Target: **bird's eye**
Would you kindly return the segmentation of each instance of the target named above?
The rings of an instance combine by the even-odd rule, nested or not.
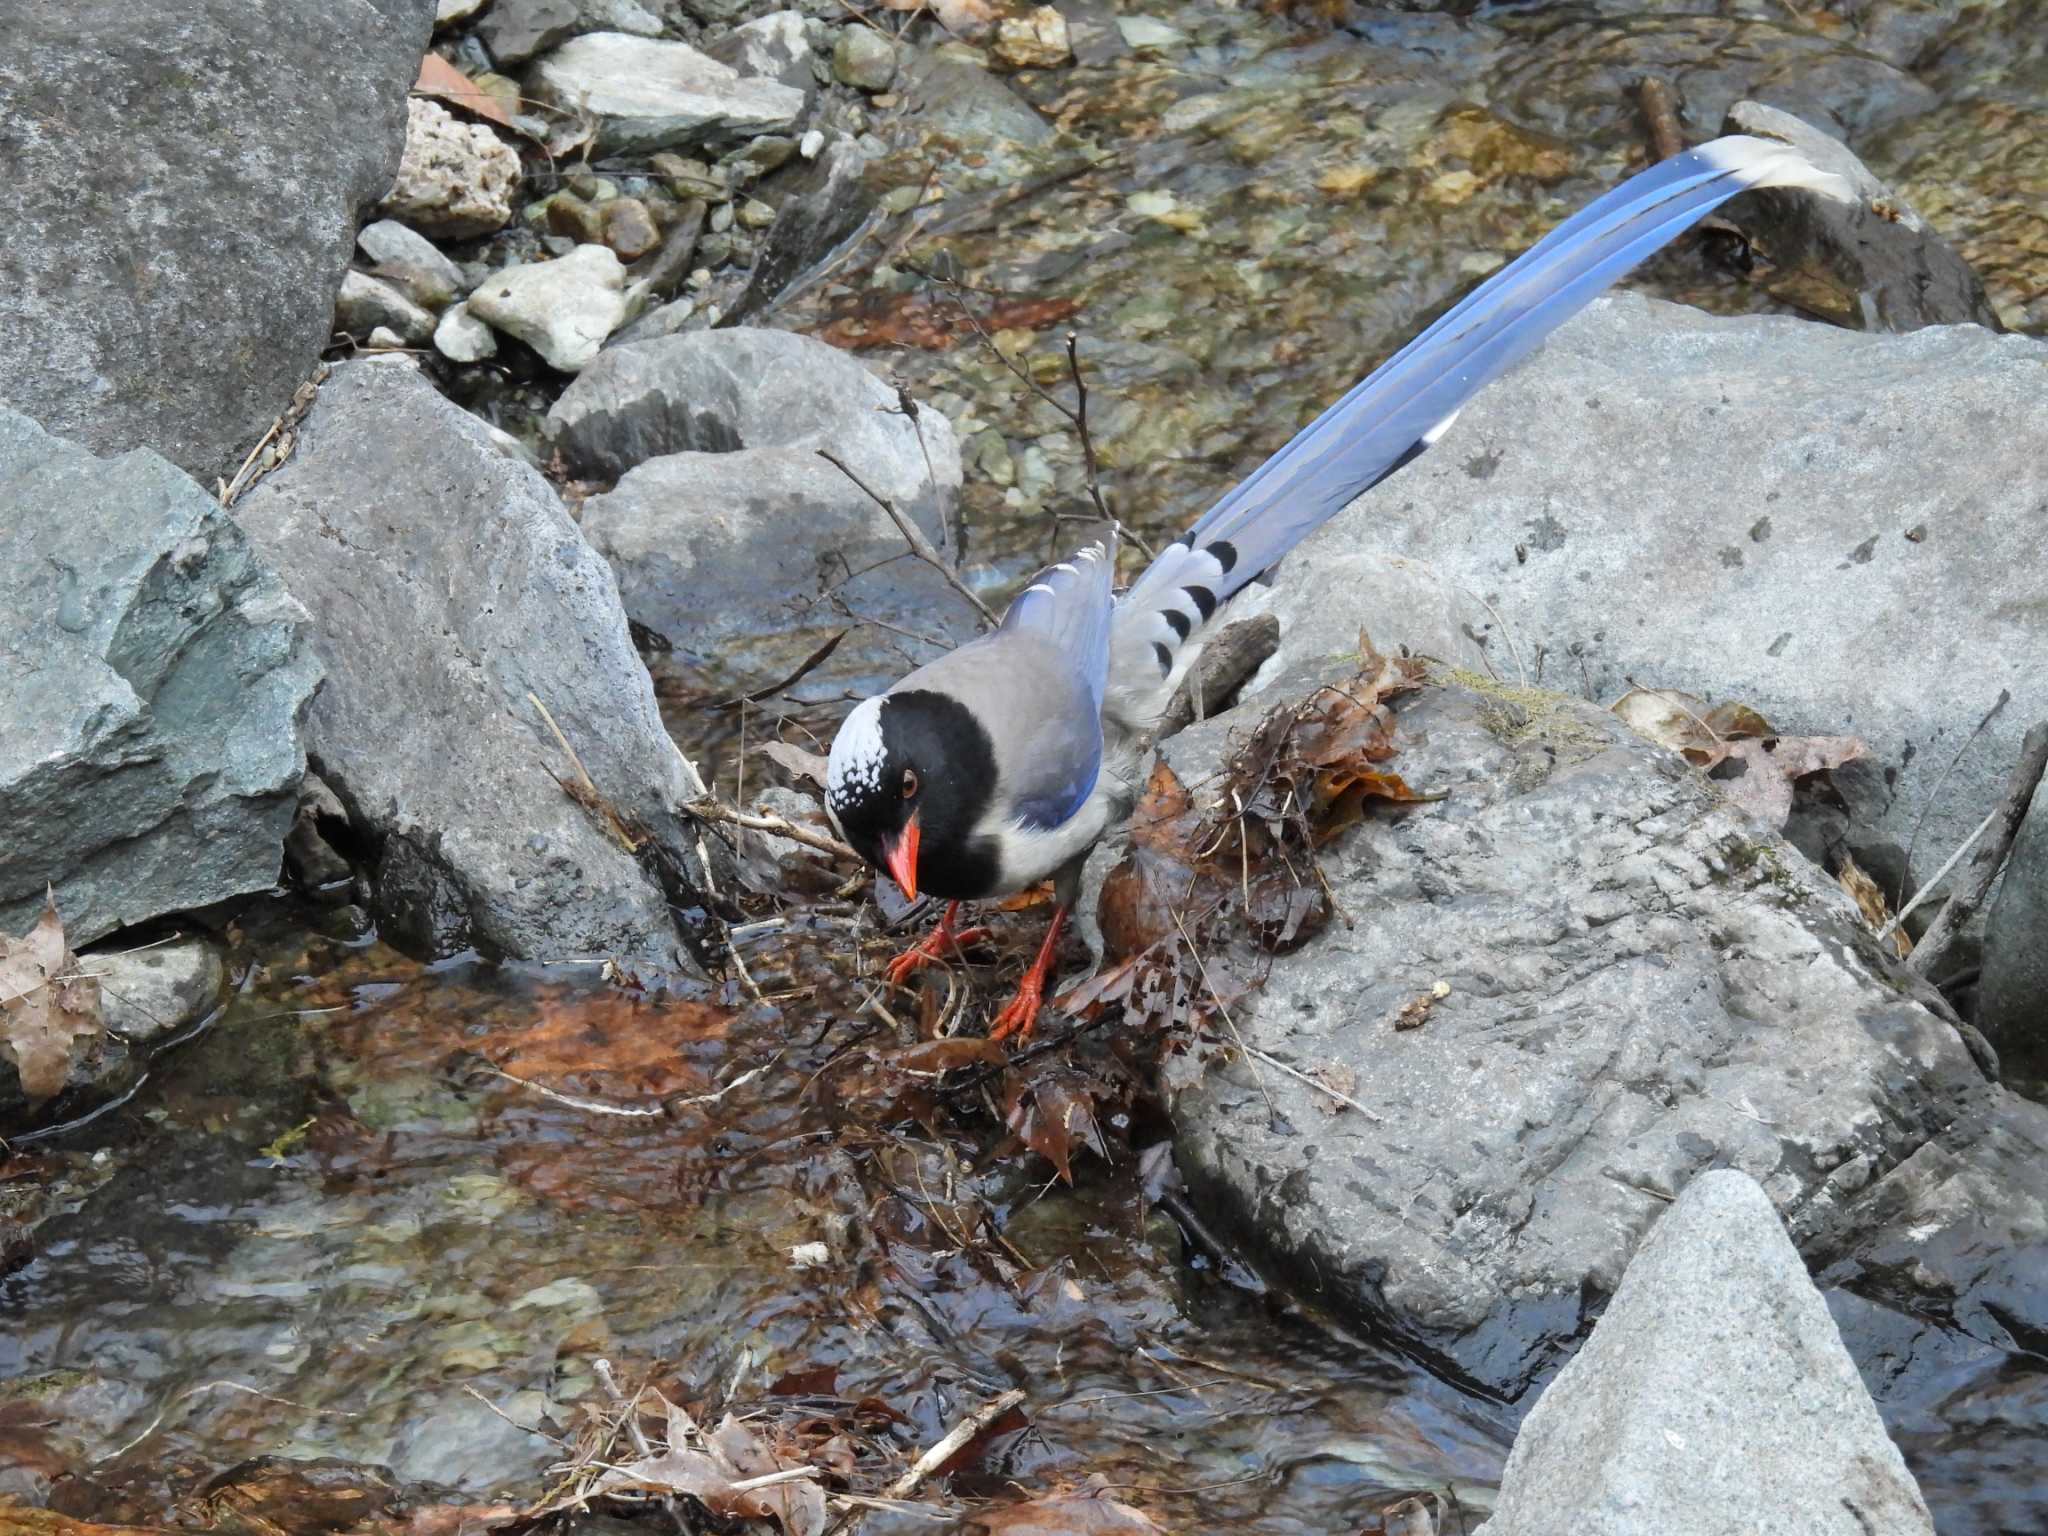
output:
[[[907,800],[915,797],[919,791],[920,783],[917,773],[913,768],[905,767],[902,776],[902,797]]]

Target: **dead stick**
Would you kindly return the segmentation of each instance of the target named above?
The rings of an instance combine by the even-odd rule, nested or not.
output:
[[[1638,99],[1653,153],[1658,161],[1669,159],[1682,152],[1685,147],[1670,90],[1662,78],[1647,75],[1637,84]]]
[[[999,622],[998,618],[960,578],[955,570],[943,558],[913,521],[868,485],[843,462],[828,450],[821,448],[816,450],[819,457],[831,464],[888,514],[916,557],[937,570],[952,588],[968,602],[992,628]]]
[[[847,862],[864,863],[859,854],[848,845],[810,830],[779,816],[765,816],[742,812],[715,800],[706,799],[690,802],[681,808],[688,814],[703,820],[722,822],[746,829],[779,835]]]
[[[913,1465],[883,1493],[883,1497],[891,1500],[907,1498],[930,1475],[990,1425],[1025,1400],[1026,1394],[1023,1389],[1011,1389],[975,1410],[923,1453]]]
[[[2033,727],[2024,738],[2019,759],[2008,782],[2005,796],[1996,812],[1992,835],[1977,851],[1959,888],[1950,898],[1906,961],[1907,969],[1926,977],[1952,946],[1957,935],[1982,904],[2007,857],[2048,765],[2048,720]]]

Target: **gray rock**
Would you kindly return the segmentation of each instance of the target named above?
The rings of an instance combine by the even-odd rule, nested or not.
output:
[[[840,28],[834,45],[832,62],[834,75],[842,83],[864,91],[877,92],[887,90],[896,76],[897,62],[895,46],[888,39],[861,22],[850,22]]]
[[[1915,842],[1915,873],[1928,875],[1997,802],[2026,725],[2048,715],[2048,562],[2011,557],[2039,533],[2048,473],[2048,342],[1965,327],[1931,327],[1906,335],[1858,334],[1784,318],[1720,319],[1627,295],[1601,299],[1559,332],[1533,360],[1479,395],[1436,449],[1318,532],[1292,559],[1297,569],[1364,547],[1424,560],[1495,606],[1533,676],[1611,702],[1635,680],[1750,704],[1783,731],[1863,736],[1892,789],[1879,825],[1863,837],[1899,855]],[[2004,687],[2014,698],[1953,771],[1946,769]]]
[[[751,20],[706,43],[704,52],[745,75],[772,79],[788,87],[808,93],[813,88],[812,53],[802,12],[785,9]]]
[[[459,304],[452,307],[441,316],[433,335],[434,346],[442,355],[457,363],[473,363],[494,356],[497,349],[495,337],[489,326],[471,314],[466,304]]]
[[[2008,860],[1985,934],[1983,972],[1979,988],[1977,1021],[2012,1073],[2034,1081],[2048,1080],[2048,779],[2037,789]]]
[[[433,313],[413,301],[393,285],[353,269],[345,274],[337,299],[335,330],[362,339],[381,327],[390,329],[396,344],[416,344],[425,341],[434,334],[437,319]]]
[[[460,120],[436,102],[414,97],[409,104],[404,150],[396,178],[379,206],[384,213],[429,232],[456,240],[501,230],[511,219],[512,198],[519,186],[521,170],[518,154],[486,125]]]
[[[238,503],[240,520],[308,605],[332,673],[309,718],[309,750],[362,838],[376,850],[375,892],[386,933],[416,950],[444,954],[472,946],[488,954],[544,960],[614,956],[668,967],[681,959],[664,889],[556,783],[574,771],[533,704],[544,703],[608,801],[651,833],[653,854],[688,872],[694,855],[673,808],[702,791],[661,725],[648,676],[632,649],[613,579],[537,472],[500,452],[484,424],[443,398],[406,362],[361,362],[338,367],[303,426],[296,455]]]
[[[575,373],[591,362],[608,336],[625,319],[624,268],[615,253],[601,244],[582,244],[558,259],[509,266],[478,285],[465,304],[469,314],[533,346],[552,367]]]
[[[388,188],[402,141],[405,96],[428,38],[434,0],[201,0],[9,0],[0,66],[0,143],[6,144],[0,203],[0,403],[103,455],[147,444],[209,485],[237,465],[318,363],[360,211]],[[119,103],[118,110],[82,110],[83,102]]]
[[[1307,1072],[1326,1065],[1378,1119],[1370,1122],[1274,1071],[1176,1057],[1164,1069],[1183,1171],[1269,1255],[1341,1314],[1394,1331],[1489,1389],[1516,1396],[1553,1366],[1607,1293],[1664,1201],[1704,1167],[1733,1166],[1757,1176],[1803,1235],[1991,1091],[1955,1030],[1914,1000],[1917,988],[1882,955],[1840,889],[1671,754],[1631,734],[1608,712],[1559,694],[1431,686],[1398,710],[1402,750],[1391,766],[1416,788],[1450,791],[1448,799],[1370,822],[1326,849],[1322,864],[1342,920],[1274,962],[1264,989],[1231,1010],[1246,1042]],[[1162,750],[1185,785],[1207,782],[1231,739],[1263,705],[1257,700],[1168,741]],[[1299,666],[1263,697],[1301,697],[1355,664]],[[1395,1030],[1396,1013],[1443,981],[1449,989],[1418,1030]]]
[[[103,460],[10,412],[0,411],[0,506],[27,513],[0,518],[0,805],[0,932],[25,932],[51,885],[74,948],[116,928],[273,886],[304,760],[301,719],[321,674],[308,642],[308,616],[216,503],[173,466],[145,449]]]
[[[877,200],[866,179],[867,158],[855,142],[842,138],[825,147],[820,156],[801,171],[788,175],[789,188],[765,237],[743,293],[733,308],[733,320],[757,319],[769,313],[790,288],[864,226]]]
[[[907,121],[931,133],[976,148],[1039,146],[1054,137],[1054,127],[1003,80],[965,60],[934,54],[920,54],[913,60],[903,89],[908,101]]]
[[[686,44],[606,31],[575,38],[541,61],[529,76],[528,90],[541,101],[591,114],[596,123],[595,155],[626,155],[785,130],[795,123],[805,107],[804,94],[774,81],[745,76]]]
[[[1933,1536],[1932,1518],[1895,1445],[1891,1441],[1825,1306],[1762,1189],[1742,1172],[1703,1172],[1688,1185],[1646,1238],[1587,1343],[1543,1394],[1521,1426],[1503,1477],[1499,1502],[1480,1536],[1539,1536],[1565,1529],[1591,1536],[1751,1536],[1764,1530],[1789,1536]]]
[[[365,226],[357,235],[357,246],[372,263],[414,268],[431,273],[452,293],[460,293],[468,286],[460,266],[442,252],[432,241],[409,226],[394,219],[379,219]]]
[[[104,1025],[132,1043],[162,1038],[206,1017],[219,1003],[225,979],[225,966],[212,944],[203,939],[188,939],[122,952],[91,954],[81,957],[83,965],[99,979]]]
[[[723,655],[744,639],[770,633],[808,649],[848,624],[835,596],[863,615],[947,641],[971,633],[971,614],[930,569],[903,556],[904,541],[887,514],[816,452],[827,447],[878,493],[909,514],[935,543],[940,537],[940,506],[962,483],[958,448],[949,422],[927,407],[914,424],[899,412],[895,392],[847,353],[794,333],[738,328],[687,333],[609,350],[561,397],[549,418],[549,435],[577,476],[620,479],[616,489],[584,504],[583,530],[614,564],[629,615],[677,645],[705,658]],[[902,665],[896,638],[878,625],[858,626],[810,683],[864,679]]]
[[[495,0],[490,10],[476,25],[475,31],[501,70],[525,62],[584,31],[582,0]]]
[[[1863,329],[1903,332],[1934,324],[1976,324],[1995,330],[2003,329],[1975,271],[1904,199],[1882,182],[1839,140],[1783,110],[1743,100],[1729,110],[1723,131],[1757,135],[1795,145],[1811,163],[1846,180],[1855,197],[1849,203],[1786,190],[1758,190],[1735,207],[1734,218],[1751,236],[1760,240],[1774,264],[1805,279],[1810,308],[1816,291],[1833,295],[1832,314]]]

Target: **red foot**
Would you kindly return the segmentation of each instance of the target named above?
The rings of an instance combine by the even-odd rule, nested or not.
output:
[[[1016,994],[992,1022],[988,1038],[999,1041],[1014,1034],[1020,1041],[1029,1039],[1034,1029],[1037,1015],[1042,1004],[1044,988],[1067,912],[1065,904],[1056,908],[1037,956],[1020,980]]]
[[[986,938],[988,930],[984,928],[955,929],[953,925],[961,903],[954,901],[947,906],[940,923],[927,937],[895,957],[886,968],[885,977],[890,986],[900,986],[926,965],[965,945]]]

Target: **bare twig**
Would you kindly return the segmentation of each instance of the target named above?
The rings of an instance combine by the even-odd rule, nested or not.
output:
[[[1904,882],[1912,866],[1920,834],[1933,807],[1937,804],[1948,781],[1965,756],[1992,722],[2010,702],[2011,692],[2001,687],[1999,695],[1937,779],[1928,794],[1922,811],[1916,819],[1901,870],[1901,886],[1894,896],[1895,903],[1903,903],[1907,894]]]
[[[1262,1050],[1248,1046],[1240,1038],[1239,1045],[1247,1053],[1311,1088],[1362,1114],[1370,1121],[1376,1124],[1381,1122],[1381,1117],[1357,1100]]]
[[[1961,887],[1955,891],[1906,961],[1907,968],[1925,977],[1946,954],[1971,916],[1980,908],[2007,857],[2048,765],[2048,721],[2029,730],[2001,802],[1972,837],[1972,843],[1988,828],[1996,827],[1993,836],[1978,852]],[[1939,882],[1957,860],[1953,857],[1913,901]],[[1904,911],[1887,926],[1894,926],[1904,917]]]
[[[917,1488],[938,1468],[997,1420],[1024,1401],[1026,1394],[1023,1389],[1010,1389],[976,1409],[924,1452],[908,1470],[884,1491],[883,1498],[893,1500],[904,1499]]]
[[[647,839],[636,834],[598,788],[581,759],[556,722],[545,704],[533,692],[528,693],[529,700],[538,712],[575,769],[581,793],[557,776],[557,781],[570,796],[600,817],[607,832],[628,853],[637,854]]]
[[[625,1118],[658,1118],[665,1112],[662,1106],[622,1106],[564,1093],[505,1071],[491,1064],[488,1069],[496,1076],[548,1099],[579,1111]]]
[[[858,488],[886,512],[916,557],[939,572],[949,585],[972,606],[989,626],[994,627],[1000,620],[977,595],[962,581],[957,572],[932,545],[915,523],[889,500],[878,493],[829,450],[821,448],[815,450],[818,456],[834,466]]]
[[[681,808],[684,813],[702,820],[721,822],[746,829],[778,835],[850,863],[865,862],[850,846],[778,816],[758,815],[741,811],[709,797],[687,803]]]
[[[1196,721],[1217,713],[1231,694],[1244,684],[1279,649],[1280,627],[1277,617],[1269,612],[1230,623],[1203,647],[1196,664],[1189,668],[1186,680],[1154,731],[1154,740],[1164,740]]]

